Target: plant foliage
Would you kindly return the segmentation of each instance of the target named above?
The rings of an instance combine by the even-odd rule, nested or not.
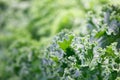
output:
[[[83,37],[78,36],[74,35],[68,31],[64,31],[60,33],[59,34],[59,35],[54,38],[52,45],[48,48],[46,56],[48,59],[52,63],[46,67],[49,67],[50,65],[50,69],[49,74],[51,74],[54,76],[50,77],[52,79],[61,80],[119,80],[120,78],[120,59],[119,44],[120,36],[119,38],[120,30],[120,24],[119,15],[120,17],[119,10],[120,11],[118,6],[110,5],[108,6],[107,6],[103,9],[103,13],[101,14],[101,18],[102,20],[97,24],[93,23],[94,26],[97,26],[91,33],[86,35]]]

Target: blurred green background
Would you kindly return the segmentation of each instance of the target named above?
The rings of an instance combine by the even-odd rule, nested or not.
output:
[[[41,66],[41,59],[44,53],[44,48],[48,46],[52,40],[53,37],[58,33],[64,29],[67,29],[74,32],[75,33],[84,36],[84,34],[85,34],[89,33],[90,29],[88,30],[86,26],[92,24],[86,24],[86,20],[90,21],[89,20],[88,16],[93,16],[90,13],[98,15],[102,12],[101,11],[102,6],[108,3],[108,0],[0,0],[0,80],[39,80],[42,76],[43,78],[44,74],[40,66]]]

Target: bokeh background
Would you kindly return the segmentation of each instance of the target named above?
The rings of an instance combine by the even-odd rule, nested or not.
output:
[[[76,34],[83,36],[88,33],[89,33],[91,29],[96,27],[91,27],[92,23],[96,21],[95,19],[96,18],[100,15],[102,7],[108,3],[108,0],[0,0],[0,80],[38,80],[45,75],[41,68],[41,59],[44,54],[44,50],[51,42],[54,36],[61,31],[65,29],[67,29],[75,33]],[[93,14],[96,14],[95,18],[94,17],[93,21],[89,21],[89,19],[93,17]],[[90,22],[88,23],[85,22]]]

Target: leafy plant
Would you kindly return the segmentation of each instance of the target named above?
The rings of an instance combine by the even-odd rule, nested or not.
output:
[[[51,62],[51,64],[48,64],[47,67],[48,68],[50,69],[48,74],[52,74],[52,76],[50,77],[48,77],[48,79],[52,79],[61,80],[59,79],[66,80],[118,80],[120,76],[120,63],[119,56],[120,58],[119,45],[119,39],[120,30],[119,32],[120,27],[119,12],[120,11],[118,6],[108,5],[110,6],[105,7],[102,14],[104,13],[106,14],[102,17],[101,15],[101,22],[98,24],[92,24],[99,26],[89,34],[88,34],[83,37],[77,36],[72,33],[71,33],[68,31],[64,31],[58,34],[54,39],[52,45],[47,49],[46,53],[47,60]]]
[[[105,6],[101,12],[101,6],[107,3],[107,0],[99,0],[101,1],[93,0],[88,1],[82,0],[8,0],[1,0],[0,3],[0,61],[0,80],[120,80],[120,54],[119,49],[120,45],[119,36],[120,32],[119,28],[120,24],[120,19],[119,14],[120,10],[118,5],[114,6]],[[58,34],[53,40],[50,46],[44,52],[43,48],[49,44],[52,36],[54,36],[57,32]],[[85,16],[88,11],[90,11],[89,16],[85,24],[84,20]],[[78,35],[73,33],[81,33]],[[73,32],[68,31],[73,29]],[[67,30],[61,31],[66,28]]]

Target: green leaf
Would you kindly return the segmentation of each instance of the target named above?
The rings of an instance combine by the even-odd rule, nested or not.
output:
[[[69,40],[64,39],[64,41],[60,42],[58,42],[59,47],[65,51],[66,53],[66,48],[67,50],[68,46],[69,48],[72,42],[72,40],[74,37],[75,36],[71,35],[69,36]]]

